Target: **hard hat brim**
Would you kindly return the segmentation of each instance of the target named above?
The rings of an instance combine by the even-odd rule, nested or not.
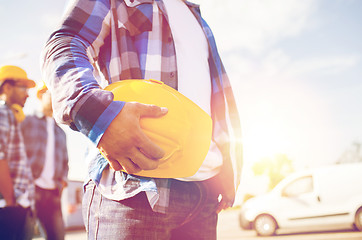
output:
[[[34,88],[36,85],[35,81],[34,81],[30,79],[13,79],[16,83],[20,83],[19,84],[28,88]]]

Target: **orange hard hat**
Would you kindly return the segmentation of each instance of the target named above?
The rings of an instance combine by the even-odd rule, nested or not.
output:
[[[41,99],[42,94],[46,92],[48,89],[45,83],[44,82],[43,80],[41,83],[37,85],[37,98]]]
[[[157,80],[125,80],[113,83],[104,89],[113,92],[115,101],[136,102],[155,105],[168,108],[168,113],[160,118],[140,118],[140,124],[141,128],[150,139],[165,151],[165,155],[161,160],[157,169],[139,171],[136,175],[148,177],[165,178],[175,178],[188,177],[194,175],[200,167],[206,156],[210,146],[212,134],[212,120],[210,116],[192,101],[176,90]]]

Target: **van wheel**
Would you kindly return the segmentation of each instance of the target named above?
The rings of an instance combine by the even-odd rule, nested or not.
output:
[[[277,228],[277,224],[275,220],[272,216],[263,214],[257,217],[254,222],[254,228],[258,235],[263,236],[271,236],[275,234]]]
[[[355,227],[360,231],[362,231],[362,208],[361,208],[356,212],[355,219]]]

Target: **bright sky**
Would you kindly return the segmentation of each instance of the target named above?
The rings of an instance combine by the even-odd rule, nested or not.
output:
[[[362,141],[362,58],[362,34],[361,30],[362,18],[362,1],[356,0],[225,0],[199,0],[204,17],[214,31],[220,52],[232,83],[238,103],[243,131],[245,170],[249,171],[251,164],[263,157],[271,157],[277,153],[284,153],[300,167],[316,166],[335,162],[354,141]],[[15,64],[23,67],[34,80],[40,81],[39,54],[43,45],[64,9],[64,0],[52,1],[44,0],[24,1],[20,2],[0,0],[0,28],[2,32],[0,42],[0,64]],[[86,168],[79,168],[83,163],[83,153],[78,149],[79,136],[69,135],[69,149],[72,162],[71,177],[79,179],[79,172]],[[25,110],[33,109],[37,102],[30,98]]]

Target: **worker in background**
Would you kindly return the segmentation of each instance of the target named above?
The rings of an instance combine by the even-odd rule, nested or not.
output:
[[[34,206],[34,189],[33,180],[29,163],[27,159],[23,138],[20,127],[20,122],[25,118],[22,109],[28,97],[28,89],[36,86],[35,82],[29,79],[25,71],[19,67],[10,65],[0,66],[0,239],[32,239],[34,226],[33,228],[32,206]]]
[[[65,234],[64,225],[61,208],[61,195],[63,188],[67,186],[68,164],[68,157],[65,132],[58,126],[52,116],[53,112],[52,109],[51,94],[43,83],[37,90],[37,96],[41,102],[41,111],[31,116],[27,116],[21,126],[27,153],[35,183],[36,195],[36,214],[46,234],[47,239],[57,240],[64,239]]]

